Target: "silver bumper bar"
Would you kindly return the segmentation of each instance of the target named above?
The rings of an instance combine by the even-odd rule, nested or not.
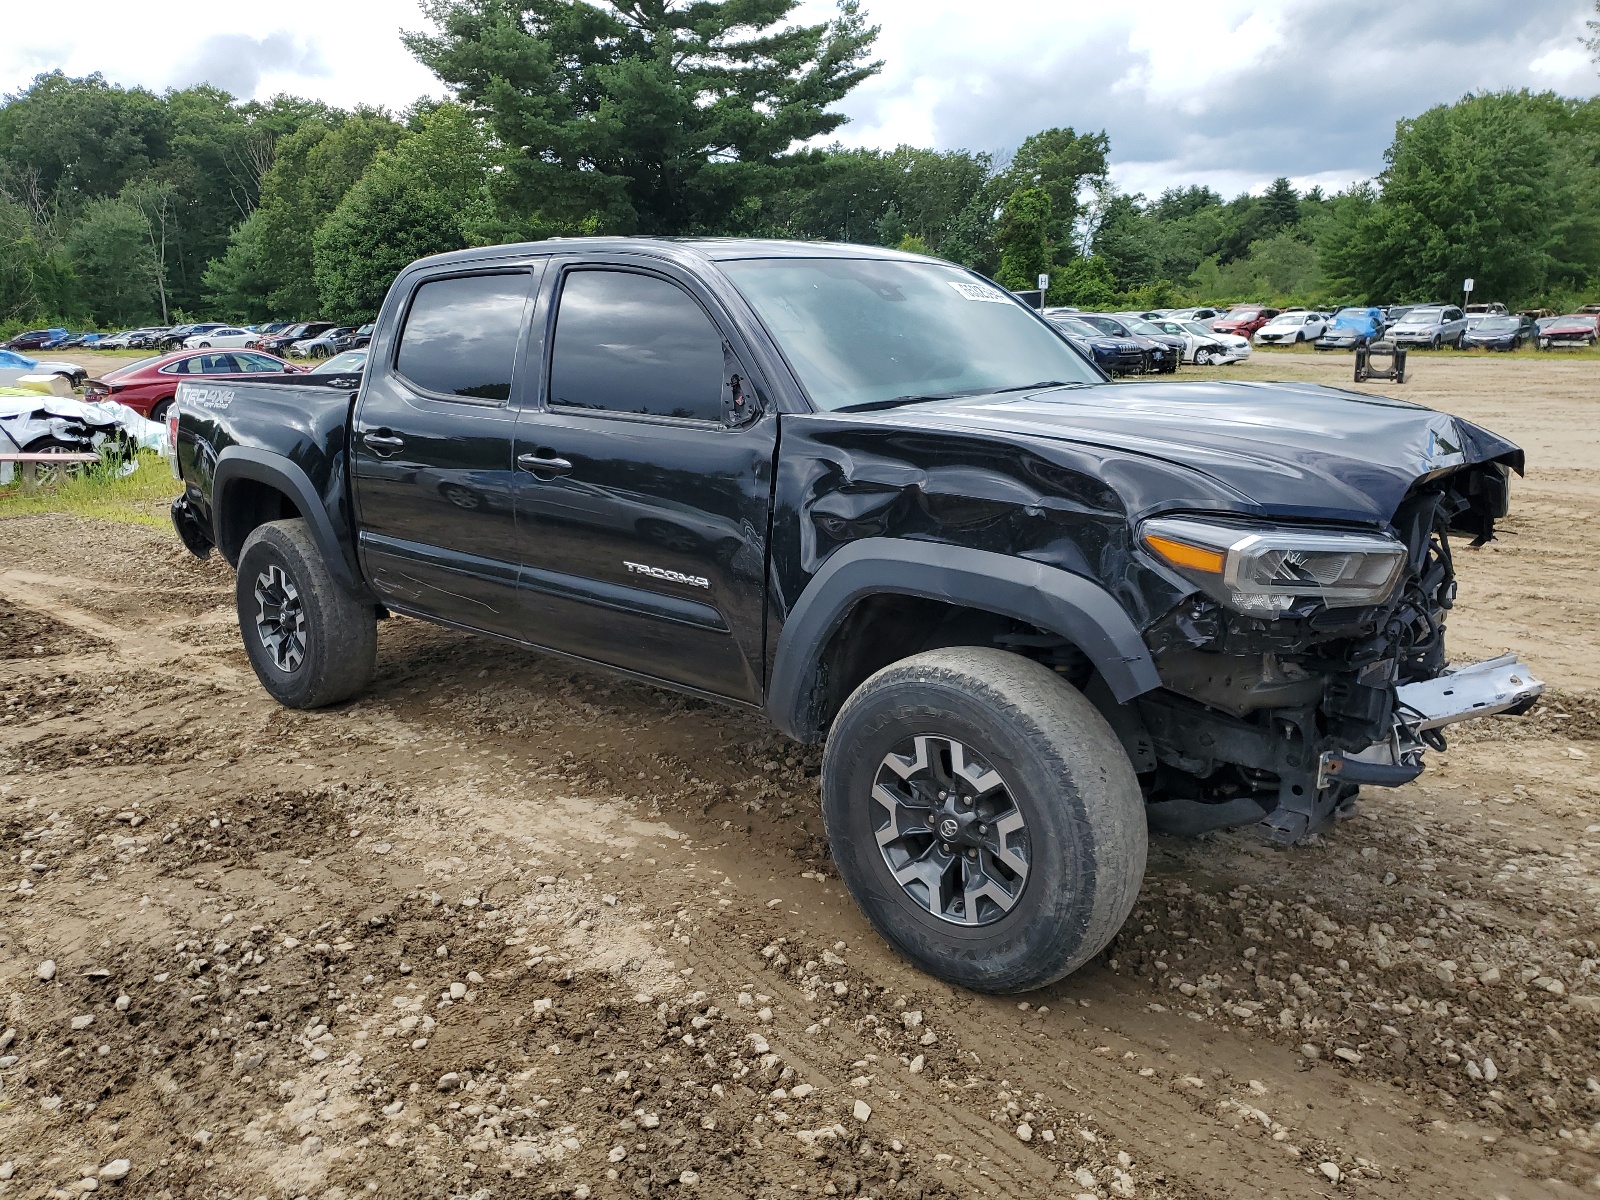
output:
[[[1514,653],[1449,671],[1433,679],[1404,685],[1396,689],[1396,710],[1390,738],[1355,755],[1332,750],[1320,756],[1318,790],[1335,781],[1380,786],[1399,786],[1421,775],[1425,745],[1419,738],[1422,733],[1475,718],[1527,710],[1542,694],[1546,687]]]
[[[1545,691],[1545,686],[1514,653],[1453,670],[1433,679],[1404,685],[1396,689],[1397,717],[1412,732],[1428,731],[1463,721],[1529,707]]]

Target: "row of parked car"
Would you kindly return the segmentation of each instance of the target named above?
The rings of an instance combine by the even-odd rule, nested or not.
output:
[[[1245,304],[1228,309],[1201,307],[1140,312],[1093,313],[1071,308],[1047,308],[1042,315],[1104,369],[1118,375],[1172,371],[1180,363],[1221,366],[1248,357],[1253,346],[1310,344],[1317,350],[1352,350],[1385,340],[1408,348],[1516,350],[1530,344],[1546,351],[1565,346],[1592,346],[1600,342],[1600,304],[1561,316],[1541,309],[1512,314],[1501,303],[1462,307],[1446,304],[1348,306],[1326,311]]]
[[[329,321],[276,322],[255,326],[241,326],[216,323],[194,323],[126,329],[112,334],[75,333],[63,328],[30,330],[0,345],[14,351],[45,351],[71,348],[105,350],[141,349],[168,352],[178,349],[238,348],[308,359],[327,358],[347,350],[365,347],[370,341],[372,325],[340,326]]]
[[[1600,306],[1589,306],[1566,316],[1539,309],[1512,314],[1502,303],[1476,305],[1426,304],[1378,306],[1348,306],[1329,312],[1300,309],[1279,310],[1257,305],[1242,305],[1209,317],[1210,328],[1252,337],[1256,345],[1311,343],[1316,349],[1352,349],[1383,339],[1408,348],[1440,349],[1444,347],[1515,350],[1531,344],[1547,350],[1564,345],[1594,345],[1600,338]]]

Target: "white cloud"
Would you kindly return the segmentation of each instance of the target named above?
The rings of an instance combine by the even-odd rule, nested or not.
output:
[[[427,27],[419,5],[411,0],[398,4],[375,0],[343,0],[317,5],[206,5],[156,0],[132,7],[112,0],[75,0],[59,19],[10,20],[0,43],[0,90],[12,93],[27,87],[34,75],[57,68],[75,77],[99,71],[114,83],[157,90],[210,81],[244,98],[265,98],[282,90],[347,107],[360,103],[402,107],[422,94],[444,95],[440,82],[411,56],[400,41],[400,30]]]
[[[885,71],[850,95],[842,106],[852,119],[836,136],[847,145],[889,146],[901,142],[1004,153],[1036,130],[1057,125],[1110,134],[1114,178],[1122,188],[1153,193],[1173,184],[1206,183],[1227,195],[1263,188],[1275,176],[1336,189],[1379,172],[1396,121],[1477,90],[1524,86],[1586,96],[1600,91],[1600,77],[1577,42],[1592,0],[1455,0],[1442,6],[1427,0],[1274,0],[1148,0],[1128,6],[1078,0],[990,0],[866,0],[870,20],[883,26],[878,49]],[[806,0],[804,19],[826,19],[832,0]]]
[[[876,52],[887,65],[842,104],[852,120],[836,136],[848,145],[909,144],[1006,152],[1033,131],[1057,125],[1109,133],[1118,185],[1149,193],[1177,183],[1204,182],[1228,195],[1262,187],[1276,175],[1336,187],[1376,173],[1397,120],[1478,89],[1525,86],[1583,96],[1600,92],[1600,77],[1578,43],[1592,0],[1339,0],[1143,0],[1131,6],[1086,0],[865,0],[869,19],[884,27]],[[77,0],[63,19],[12,22],[0,42],[0,90],[19,91],[39,72],[59,68],[74,76],[101,70],[111,81],[160,89],[206,80],[250,98],[286,91],[348,107],[362,103],[400,108],[421,94],[443,95],[445,89],[402,46],[399,31],[428,26],[417,0],[338,0],[319,6],[218,6],[206,12],[176,0],[150,0],[133,11],[111,0]],[[835,0],[804,0],[798,19],[827,20]]]

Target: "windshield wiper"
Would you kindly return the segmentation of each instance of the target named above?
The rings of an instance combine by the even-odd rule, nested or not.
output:
[[[1081,382],[1073,382],[1057,380],[1045,380],[1032,383],[996,389],[992,389],[995,394],[1010,392],[1058,387],[1087,386]]]
[[[842,406],[831,411],[840,412],[866,412],[893,408],[913,403],[939,401],[974,394],[969,391],[914,395],[904,395],[887,399],[865,402]]]
[[[981,387],[941,393],[904,395],[887,399],[842,406],[831,411],[842,412],[863,412],[887,409],[920,402],[929,402],[975,396],[996,394],[1052,387],[1081,386],[1086,385],[1056,380],[1046,380],[1032,383],[997,388]]]

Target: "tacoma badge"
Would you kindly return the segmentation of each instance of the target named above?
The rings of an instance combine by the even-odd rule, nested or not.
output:
[[[680,572],[625,560],[625,565],[630,573],[643,574],[655,579],[709,589],[710,583],[706,577],[688,575]]]

